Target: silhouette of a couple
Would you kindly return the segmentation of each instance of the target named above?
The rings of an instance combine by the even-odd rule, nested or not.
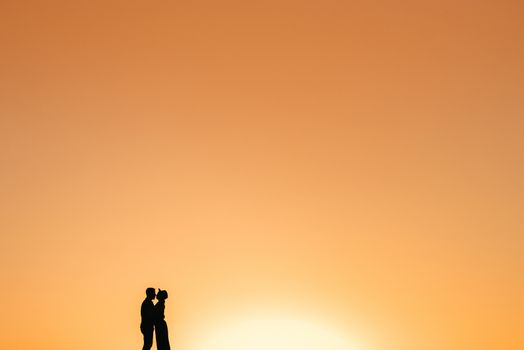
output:
[[[168,297],[167,291],[159,289],[157,295],[154,288],[146,288],[146,297],[141,306],[141,320],[140,329],[143,335],[144,344],[142,350],[150,350],[153,343],[153,333],[155,330],[157,350],[170,350],[167,324],[164,318],[165,301]],[[156,304],[152,304],[155,297],[158,300]]]

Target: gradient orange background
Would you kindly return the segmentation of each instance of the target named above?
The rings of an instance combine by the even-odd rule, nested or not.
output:
[[[522,1],[287,1],[125,1],[101,0],[41,1],[5,0],[0,3],[0,170],[1,348],[27,350],[140,349],[139,308],[146,286],[161,287],[170,291],[166,314],[175,350],[192,350],[197,339],[221,322],[259,310],[309,317],[361,338],[369,347],[383,350],[474,349],[524,349],[524,226],[522,221],[524,189],[524,6]]]

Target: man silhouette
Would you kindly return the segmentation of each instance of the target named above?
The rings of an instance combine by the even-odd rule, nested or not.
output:
[[[146,296],[145,300],[141,303],[141,320],[140,329],[143,335],[143,340],[144,342],[142,350],[150,350],[152,346],[153,341],[154,321],[154,307],[153,300],[156,296],[154,288],[146,288]]]

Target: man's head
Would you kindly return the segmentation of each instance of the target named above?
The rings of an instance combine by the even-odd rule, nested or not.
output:
[[[156,295],[155,293],[155,289],[153,288],[147,288],[146,290],[146,294],[147,298],[152,300],[154,299]]]

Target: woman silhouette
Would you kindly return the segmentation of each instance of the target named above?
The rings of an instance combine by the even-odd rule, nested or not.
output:
[[[165,301],[168,297],[167,291],[159,289],[156,297],[158,301],[155,305],[154,310],[154,321],[156,337],[157,350],[170,350],[170,346],[169,341],[167,324],[164,318]]]

